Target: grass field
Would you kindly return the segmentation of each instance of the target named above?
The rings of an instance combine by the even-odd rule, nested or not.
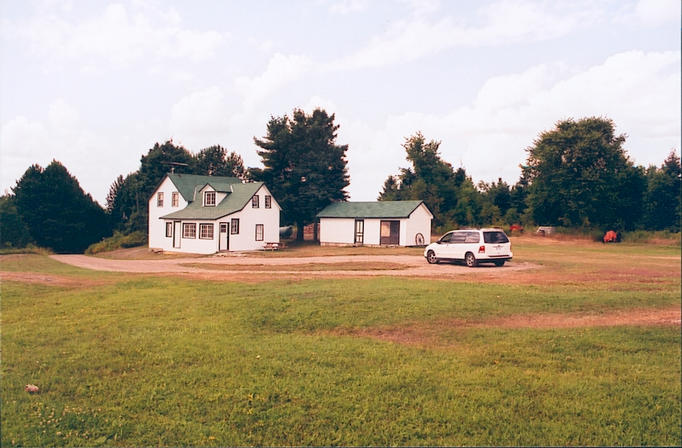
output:
[[[541,268],[488,280],[462,275],[447,281],[383,276],[373,278],[272,280],[256,283],[196,280],[192,278],[93,272],[64,265],[42,255],[0,256],[0,271],[30,272],[53,281],[2,281],[2,445],[56,446],[381,445],[679,445],[681,416],[680,326],[670,325],[553,328],[476,326],[502,317],[608,313],[648,309],[667,309],[680,305],[680,248],[675,246],[607,245],[527,239],[514,240],[515,261],[530,261]],[[427,328],[429,337],[387,340],[382,333],[398,334],[406,328]],[[28,383],[39,385],[41,393],[31,395],[23,390]],[[348,254],[335,247],[334,254]]]

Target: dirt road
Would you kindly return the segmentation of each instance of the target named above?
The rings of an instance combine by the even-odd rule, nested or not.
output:
[[[210,274],[222,277],[232,274],[266,273],[274,275],[299,275],[303,273],[299,267],[306,265],[305,276],[335,276],[378,276],[382,275],[426,277],[445,277],[453,275],[476,275],[487,274],[504,275],[538,266],[529,263],[513,262],[501,267],[486,265],[473,269],[458,265],[450,264],[429,265],[423,257],[410,255],[360,255],[346,256],[270,258],[239,256],[220,256],[201,258],[178,258],[158,260],[133,260],[107,259],[82,255],[52,255],[51,258],[64,263],[83,268],[104,271],[146,273]],[[334,264],[348,266],[349,263],[358,265],[360,269],[333,269]],[[310,269],[310,265],[319,265],[320,269]],[[382,264],[390,268],[382,268]],[[362,270],[363,265],[368,267]]]

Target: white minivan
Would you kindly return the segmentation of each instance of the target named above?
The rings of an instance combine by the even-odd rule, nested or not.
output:
[[[503,266],[505,262],[512,259],[511,243],[506,234],[501,229],[488,228],[482,229],[455,230],[446,233],[436,242],[429,245],[425,248],[424,255],[429,264],[433,264],[443,261],[463,261],[468,267],[474,267],[481,263],[493,263],[497,266]]]

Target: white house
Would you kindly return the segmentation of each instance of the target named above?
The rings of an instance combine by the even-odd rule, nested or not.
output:
[[[279,242],[279,229],[280,207],[267,188],[262,182],[243,183],[239,179],[231,177],[205,176],[173,173],[167,175],[155,190],[148,203],[149,217],[148,227],[149,247],[166,251],[208,254],[225,251],[262,250],[267,243]]]
[[[319,237],[321,245],[381,245],[420,246],[430,243],[432,214],[423,201],[409,201],[346,202],[333,203],[317,214],[320,224]]]

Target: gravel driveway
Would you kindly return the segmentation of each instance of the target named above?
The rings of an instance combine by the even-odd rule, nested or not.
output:
[[[273,258],[238,256],[217,256],[202,258],[178,258],[158,260],[114,260],[82,255],[52,255],[51,258],[64,263],[83,268],[104,271],[145,273],[211,273],[217,276],[232,273],[236,274],[261,273],[265,272],[274,275],[321,276],[387,276],[446,277],[452,275],[469,275],[490,274],[503,275],[537,266],[528,263],[511,262],[503,267],[496,267],[486,265],[474,268],[451,264],[429,265],[423,257],[410,255],[364,255],[344,256]],[[403,269],[334,270],[327,267],[322,271],[308,270],[304,272],[295,269],[287,270],[285,266],[319,264],[339,264],[341,263],[372,263],[378,265],[382,263],[403,265]],[[205,269],[196,265],[209,264],[214,266]],[[232,271],[228,267],[239,264],[239,269]],[[248,266],[253,266],[254,270],[248,270]],[[267,269],[270,265],[278,269]]]

